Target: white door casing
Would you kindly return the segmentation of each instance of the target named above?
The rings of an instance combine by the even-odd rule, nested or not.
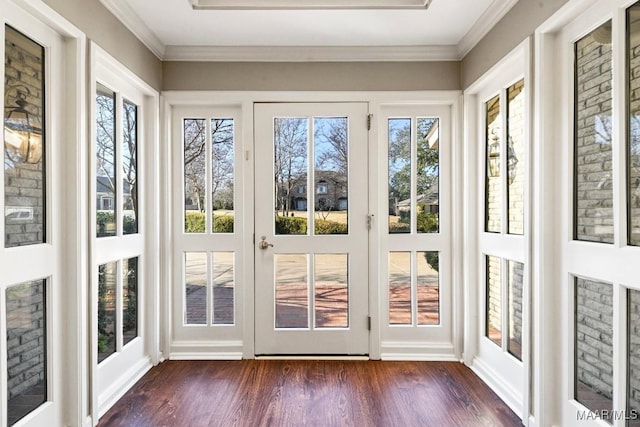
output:
[[[255,177],[256,211],[255,242],[256,354],[316,354],[365,355],[369,353],[368,320],[368,221],[367,152],[368,148],[367,119],[367,103],[285,104],[257,104],[255,106]],[[322,220],[321,199],[330,192],[331,180],[318,162],[322,153],[314,127],[324,119],[345,118],[347,123],[348,159],[348,234],[330,235],[317,233],[312,225]],[[305,163],[303,176],[293,189],[306,196],[306,202],[297,205],[309,225],[306,233],[292,234],[277,233],[274,215],[277,211],[274,178],[276,121],[301,119],[303,124],[301,145],[303,152],[298,154],[298,160]],[[321,320],[321,283],[327,274],[341,284],[343,292],[346,284],[348,305],[341,308],[343,318],[336,327]],[[299,291],[299,296],[276,297],[281,290],[294,288]],[[294,320],[285,318],[288,312],[295,316]]]

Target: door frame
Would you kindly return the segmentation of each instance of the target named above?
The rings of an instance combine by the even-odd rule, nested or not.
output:
[[[377,182],[379,170],[386,165],[380,163],[378,154],[382,143],[377,121],[384,106],[413,105],[429,105],[448,106],[451,110],[452,158],[451,162],[452,190],[452,233],[451,237],[452,271],[453,353],[451,359],[460,360],[462,354],[463,326],[462,283],[463,252],[462,235],[463,190],[462,181],[462,99],[460,90],[418,91],[190,91],[164,91],[161,97],[161,122],[164,123],[161,141],[160,170],[171,170],[172,109],[178,106],[236,107],[241,109],[242,121],[238,145],[242,151],[244,161],[253,163],[254,144],[253,137],[253,105],[257,102],[366,102],[373,117],[369,138],[369,182]],[[161,227],[161,241],[168,242],[161,255],[161,306],[160,321],[162,357],[169,358],[172,338],[171,323],[171,301],[173,269],[171,228],[174,222],[170,210],[163,210],[160,215]],[[253,339],[255,330],[254,301],[254,245],[251,239],[245,238],[242,248],[244,293],[237,302],[244,304],[244,317],[243,340],[237,344],[241,345],[242,351],[226,358],[255,358],[255,348]],[[369,312],[372,317],[369,344],[369,359],[381,359],[380,277],[379,264],[382,258],[379,252],[380,239],[377,233],[371,233],[369,240]],[[243,203],[247,213],[241,226],[248,230],[254,230],[253,168],[246,168],[242,191]],[[170,206],[172,182],[171,174],[164,174],[161,178],[161,206]],[[381,202],[379,192],[370,186],[369,191],[370,206],[378,206]]]
[[[315,297],[313,293],[314,275],[314,254],[338,252],[348,252],[348,328],[319,328],[311,323],[306,328],[274,328],[276,310],[273,304],[276,284],[271,280],[266,284],[256,282],[256,293],[260,301],[269,300],[268,304],[253,307],[256,311],[255,340],[258,353],[267,355],[294,354],[360,355],[369,355],[369,336],[367,325],[369,289],[368,269],[369,255],[358,250],[359,245],[370,246],[368,241],[372,226],[366,219],[370,214],[367,197],[369,181],[359,182],[356,177],[368,170],[368,163],[360,159],[368,157],[369,137],[367,128],[368,104],[363,102],[336,103],[307,103],[255,103],[254,114],[254,146],[256,150],[254,170],[256,174],[255,195],[262,199],[256,204],[255,217],[255,276],[260,277],[275,273],[275,254],[287,254],[308,255],[309,314],[313,313]],[[349,233],[341,235],[319,235],[312,231],[311,223],[307,235],[290,235],[276,234],[273,228],[273,175],[274,137],[274,117],[301,117],[307,119],[307,180],[306,191],[308,206],[306,212],[309,219],[316,217],[314,213],[317,173],[313,155],[315,148],[314,119],[325,117],[346,117],[348,121],[348,203]],[[259,240],[263,234],[274,247],[265,250],[259,247]],[[367,272],[357,272],[356,262],[367,264]],[[260,188],[266,178],[268,189],[266,193]],[[358,285],[361,281],[366,281],[368,286]],[[332,247],[337,241],[341,246]]]

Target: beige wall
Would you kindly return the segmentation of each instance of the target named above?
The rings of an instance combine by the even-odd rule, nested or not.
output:
[[[536,28],[568,1],[566,0],[520,0],[503,18],[462,60],[461,71],[461,85],[463,89],[467,88],[479,78],[503,57],[513,49],[527,37],[533,35]]]
[[[86,34],[89,39],[95,42],[155,89],[160,90],[162,81],[162,66],[158,58],[150,51],[119,21],[97,0],[44,0],[44,2],[62,15]]]
[[[375,63],[356,62],[352,63],[280,63],[250,62],[244,63],[230,62],[163,62],[163,90],[239,90],[310,91],[333,90],[337,91],[394,90],[460,90],[460,62],[453,62],[421,62]]]

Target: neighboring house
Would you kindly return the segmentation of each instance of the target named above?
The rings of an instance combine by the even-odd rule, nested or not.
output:
[[[112,187],[113,187],[110,177],[98,176],[96,186],[96,204],[97,210],[113,211],[115,208],[115,202],[114,198],[115,192]],[[127,180],[123,180],[123,185],[124,199],[123,210],[134,210],[134,205],[131,193],[131,185]]]
[[[314,196],[314,210],[318,211],[337,210],[348,210],[348,199],[347,194],[348,184],[346,178],[343,174],[332,171],[316,171],[315,175]],[[289,197],[289,206],[291,206],[292,210],[303,211],[307,210],[309,197],[306,176],[296,179]],[[280,200],[286,199],[286,189],[281,185],[280,192]]]

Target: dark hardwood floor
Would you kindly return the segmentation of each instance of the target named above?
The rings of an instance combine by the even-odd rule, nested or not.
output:
[[[118,402],[100,420],[99,427],[116,426],[190,426],[367,426],[457,426],[521,426],[521,420],[466,366],[453,362],[421,362],[245,360],[241,361],[166,361],[151,370]]]

